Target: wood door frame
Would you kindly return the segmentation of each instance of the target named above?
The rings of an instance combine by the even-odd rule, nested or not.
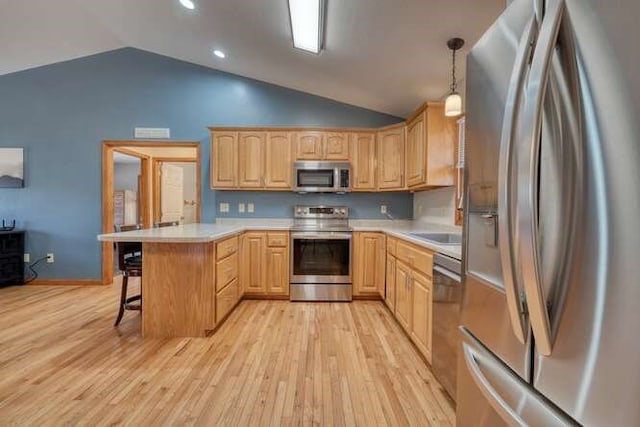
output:
[[[114,160],[113,155],[116,150],[128,155],[133,155],[141,159],[141,175],[143,171],[143,164],[146,164],[144,171],[147,175],[151,173],[150,157],[127,149],[127,147],[168,148],[196,148],[196,183],[198,187],[197,195],[201,198],[201,154],[200,141],[167,141],[133,140],[103,140],[102,145],[102,180],[101,184],[102,190],[102,233],[112,233],[114,228],[114,211],[113,202],[114,180]],[[114,257],[114,250],[112,242],[102,242],[102,284],[107,285],[113,282],[114,273],[113,269]],[[148,205],[143,214],[143,221],[151,227],[151,219],[149,213]],[[195,216],[200,219],[201,205],[199,201]],[[146,192],[153,190],[146,188]]]
[[[154,223],[160,220],[161,213],[160,210],[160,198],[161,190],[160,175],[159,175],[161,163],[196,163],[196,204],[198,207],[196,210],[196,222],[200,222],[201,208],[200,210],[201,200],[200,169],[200,162],[198,161],[198,157],[194,158],[168,157],[152,157],[152,190],[153,212],[152,222]]]

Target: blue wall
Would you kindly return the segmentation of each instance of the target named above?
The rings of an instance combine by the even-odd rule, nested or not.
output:
[[[217,209],[216,217],[263,218],[274,218],[293,217],[293,205],[318,204],[348,206],[350,210],[350,217],[354,219],[387,219],[386,215],[380,213],[380,205],[387,205],[389,214],[398,219],[412,218],[413,208],[413,197],[405,193],[354,193],[342,195],[336,194],[324,194],[318,195],[290,193],[292,192],[276,193],[252,192],[218,191],[216,195]],[[255,213],[238,213],[238,203],[250,203],[254,203]],[[230,203],[230,213],[221,213],[218,205],[223,202]]]
[[[250,126],[254,125],[376,127],[397,122],[401,119],[319,97],[218,71],[131,48],[127,48],[29,70],[0,77],[0,147],[25,147],[25,189],[0,189],[0,218],[17,219],[20,227],[28,230],[27,250],[34,259],[50,252],[55,252],[56,264],[41,264],[38,269],[42,278],[100,278],[101,248],[95,237],[101,230],[101,142],[106,139],[131,139],[134,127],[170,127],[172,139],[201,141],[203,161],[203,221],[214,221],[216,213],[216,198],[227,196],[208,189],[209,163],[209,146],[207,126]],[[287,197],[297,200],[301,197],[289,194],[262,195],[257,204],[258,212],[269,216],[288,211],[281,206]],[[372,208],[358,211],[359,216],[377,216],[372,195],[354,195],[345,197],[351,204],[361,201]],[[379,196],[393,201],[392,210],[407,212],[411,195]],[[312,204],[325,199],[308,196],[304,201]],[[246,198],[242,193],[232,197]]]

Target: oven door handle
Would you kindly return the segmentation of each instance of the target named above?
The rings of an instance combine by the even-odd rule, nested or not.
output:
[[[304,232],[302,233],[292,233],[291,236],[292,239],[308,240],[352,240],[352,233],[334,233],[330,232],[324,233],[308,233]]]

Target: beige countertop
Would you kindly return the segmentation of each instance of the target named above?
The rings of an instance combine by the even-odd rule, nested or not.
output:
[[[215,224],[190,224],[172,227],[138,230],[126,232],[99,235],[97,240],[109,242],[123,241],[128,242],[204,243],[218,240],[222,238],[249,230],[288,230],[293,224],[292,219],[219,219]],[[461,228],[449,225],[437,224],[408,220],[350,220],[350,224],[354,231],[368,231],[383,232],[437,252],[461,260],[461,245],[445,245],[433,243],[414,237],[409,233],[461,233]]]

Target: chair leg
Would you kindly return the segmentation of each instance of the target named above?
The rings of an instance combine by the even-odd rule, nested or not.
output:
[[[126,301],[127,295],[128,279],[128,275],[124,274],[122,280],[122,286],[120,302],[118,315],[114,325],[114,327],[119,325],[123,316],[125,308]]]

